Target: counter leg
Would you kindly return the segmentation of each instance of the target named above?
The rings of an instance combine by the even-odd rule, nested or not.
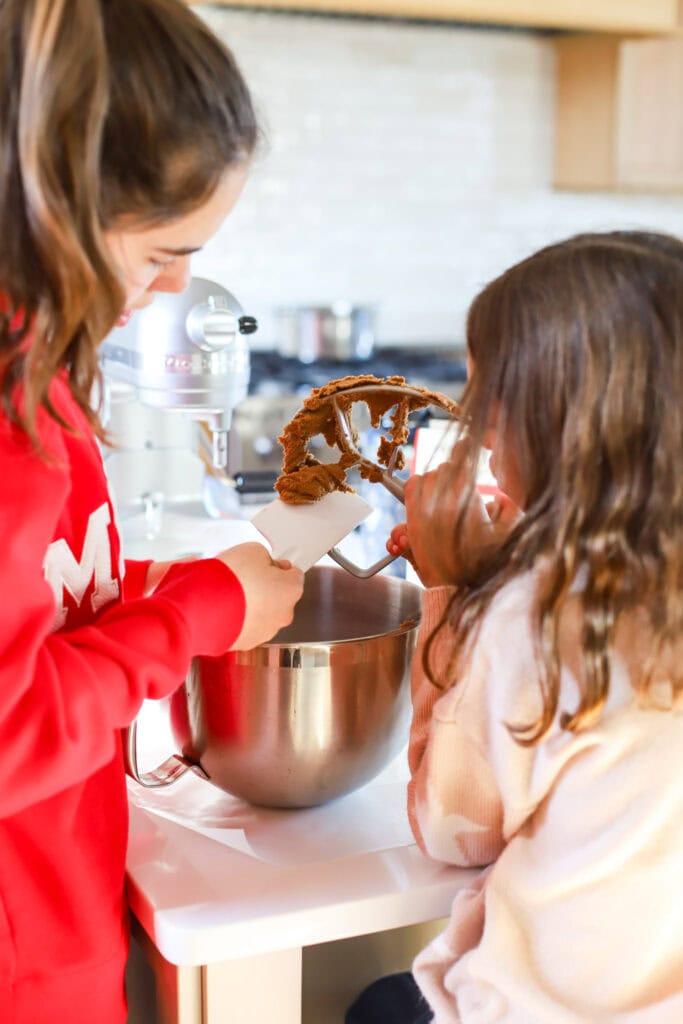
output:
[[[277,1024],[302,1024],[302,948],[295,948],[276,952],[209,965],[202,968],[204,1015],[202,1024],[223,1024],[227,1021],[277,1022]]]
[[[132,940],[139,948],[146,963],[153,973],[155,988],[152,999],[155,1005],[153,1019],[148,1015],[149,993],[138,992],[136,999],[130,985],[131,978],[129,973],[129,1024],[197,1024],[203,1024],[202,1011],[202,967],[177,966],[167,961],[160,953],[142,927],[133,918],[132,927]],[[136,958],[132,954],[129,968]],[[140,1013],[145,1013],[144,1019]]]

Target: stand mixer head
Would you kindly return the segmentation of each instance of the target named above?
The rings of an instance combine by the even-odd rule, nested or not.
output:
[[[181,293],[159,293],[151,305],[138,311],[125,327],[115,328],[101,345],[104,378],[133,385],[141,403],[155,408],[179,411],[196,420],[204,421],[212,433],[212,464],[221,469],[227,465],[227,440],[233,409],[247,396],[250,372],[249,350],[246,336],[257,330],[257,319],[246,315],[233,295],[219,284],[203,278],[192,278],[189,287]]]

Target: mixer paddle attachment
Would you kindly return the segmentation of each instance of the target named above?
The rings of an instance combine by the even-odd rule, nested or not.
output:
[[[403,446],[409,438],[408,416],[416,410],[432,406],[443,408],[455,419],[459,419],[459,408],[456,402],[441,393],[407,384],[403,377],[378,378],[370,375],[338,379],[314,390],[279,438],[285,453],[283,471],[275,486],[283,501],[297,504],[314,502],[333,490],[350,491],[345,474],[355,468],[362,478],[381,485],[403,504],[405,482],[395,474],[404,466]],[[360,450],[358,432],[352,418],[353,406],[360,401],[367,405],[372,426],[380,428],[383,416],[393,409],[390,428],[382,435],[374,460]],[[355,577],[369,578],[394,561],[397,556],[387,555],[366,569],[356,565],[335,546],[328,551],[330,557]],[[320,433],[330,447],[336,447],[340,453],[339,462],[323,464],[308,450],[307,442]]]
[[[366,468],[368,477],[371,481],[380,483],[395,497],[403,504],[405,503],[404,492],[404,482],[393,475],[399,464],[401,448],[396,445],[385,468],[365,457],[358,449],[358,436],[351,419],[351,403],[340,404],[339,397],[349,393],[341,392],[334,395],[330,399],[339,430],[337,436],[337,443],[340,450],[354,459],[355,464],[359,464]],[[376,386],[369,386],[363,389],[357,389],[364,392],[381,390]],[[360,395],[354,401],[358,400],[364,396]]]

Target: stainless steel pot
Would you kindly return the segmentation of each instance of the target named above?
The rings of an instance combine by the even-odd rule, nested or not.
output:
[[[144,785],[164,785],[192,768],[221,789],[256,804],[274,807],[304,807],[320,804],[358,788],[376,775],[407,742],[410,714],[409,675],[421,610],[421,588],[397,577],[358,579],[335,567],[315,566],[306,573],[305,587],[292,624],[267,643],[251,651],[230,653],[218,658],[196,657],[186,682],[170,700],[171,727],[183,756],[174,755],[152,774],[137,771],[135,728],[129,729],[129,772]]]
[[[307,364],[320,359],[341,361],[352,360],[367,360],[373,355],[375,347],[375,309],[369,306],[357,306],[344,302],[338,302],[328,306],[305,306],[282,308],[277,311],[279,355],[289,358],[295,358]]]

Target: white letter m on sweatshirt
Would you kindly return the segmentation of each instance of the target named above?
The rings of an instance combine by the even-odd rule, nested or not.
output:
[[[94,576],[95,586],[91,596],[91,604],[93,612],[119,596],[119,585],[111,574],[111,553],[107,528],[110,522],[109,506],[105,503],[89,516],[80,562],[76,559],[65,539],[55,540],[48,548],[44,562],[44,575],[53,592],[57,607],[57,613],[53,627],[54,630],[61,628],[66,621],[67,609],[64,605],[64,590],[68,591],[79,607]]]

